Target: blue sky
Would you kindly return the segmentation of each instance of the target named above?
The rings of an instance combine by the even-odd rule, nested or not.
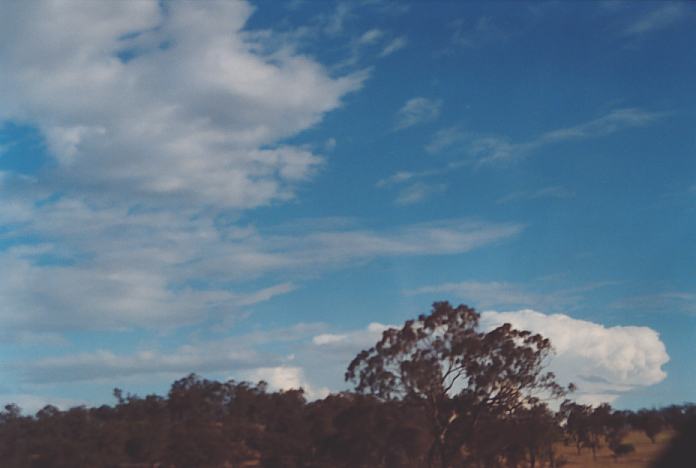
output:
[[[311,398],[346,388],[342,372],[355,353],[375,342],[384,328],[427,311],[435,299],[469,304],[481,311],[484,328],[506,321],[550,336],[557,353],[549,365],[563,381],[578,384],[577,399],[633,408],[695,400],[693,346],[696,336],[696,137],[696,7],[685,2],[371,2],[38,2],[2,4],[0,20],[0,398],[33,410],[47,402],[60,405],[109,403],[113,386],[137,393],[165,392],[172,380],[193,371],[214,379],[265,379],[275,388],[304,387]]]

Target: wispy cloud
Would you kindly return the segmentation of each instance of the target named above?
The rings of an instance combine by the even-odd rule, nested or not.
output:
[[[437,131],[430,142],[424,147],[428,153],[437,153],[456,144],[463,142],[467,138],[467,133],[457,126],[445,128]]]
[[[642,312],[673,313],[679,313],[691,315],[696,315],[696,293],[688,291],[683,291],[674,290],[651,294],[645,294],[628,297],[623,298],[612,303],[611,307],[622,309],[629,309]]]
[[[202,341],[195,341],[170,349],[166,349],[155,346],[142,346],[133,352],[115,352],[103,349],[87,352],[65,354],[43,358],[29,362],[12,362],[7,368],[19,374],[24,382],[34,384],[44,384],[61,382],[110,381],[115,378],[142,375],[176,377],[193,372],[203,373],[224,372],[236,372],[238,376],[258,369],[286,365],[291,359],[283,353],[273,353],[263,349],[271,342],[277,346],[293,345],[299,342],[309,342],[312,336],[326,331],[326,325],[319,323],[299,323],[290,327],[270,329],[241,335]]]
[[[400,36],[393,39],[385,45],[380,53],[380,57],[386,57],[402,49],[407,46],[408,42],[407,38],[404,36]]]
[[[572,191],[560,186],[552,186],[534,190],[513,192],[498,199],[496,203],[505,204],[519,201],[543,199],[548,198],[554,198],[559,199],[572,197],[576,194]]]
[[[525,285],[517,283],[498,281],[462,281],[423,286],[402,291],[406,296],[425,295],[447,298],[453,297],[477,308],[498,308],[525,307],[559,311],[574,310],[582,301],[585,294],[592,291],[615,284],[614,282],[603,282],[591,283],[574,287],[549,290],[547,286],[542,288],[538,285]]]
[[[471,48],[480,47],[489,43],[503,40],[507,38],[507,34],[495,23],[491,17],[478,17],[473,23],[462,19],[456,20],[453,24],[454,31],[452,35],[452,42],[457,46]]]
[[[286,280],[277,281],[275,276],[291,274],[298,279],[324,271],[358,264],[382,257],[457,254],[514,236],[523,228],[519,225],[450,220],[435,223],[413,224],[387,230],[376,230],[337,225],[332,221],[321,225],[260,231],[252,226],[220,225],[213,219],[190,212],[134,211],[124,208],[103,208],[68,198],[37,205],[28,200],[0,204],[0,215],[7,227],[2,235],[14,238],[14,246],[0,252],[0,276],[7,279],[0,283],[0,321],[6,329],[37,331],[75,329],[151,327],[171,327],[239,313],[242,309],[292,291],[297,285]],[[246,282],[253,279],[259,284],[251,290]],[[33,239],[32,243],[20,242],[23,238]]]
[[[425,148],[430,153],[436,153],[456,145],[461,148],[457,151],[471,157],[455,161],[439,167],[417,171],[401,170],[385,178],[379,180],[376,185],[381,188],[405,183],[424,178],[439,176],[464,167],[505,164],[528,156],[548,145],[608,136],[625,129],[645,126],[657,121],[667,114],[660,112],[651,112],[633,108],[616,110],[596,119],[574,126],[562,128],[546,132],[526,142],[512,142],[502,137],[476,137],[456,126],[439,130]],[[511,195],[531,198],[573,196],[559,188],[549,187],[538,191]],[[501,203],[508,201],[503,199]]]
[[[368,45],[373,44],[381,40],[385,33],[379,29],[374,28],[369,30],[364,33],[358,38],[357,43],[361,45]]]
[[[416,97],[408,100],[397,112],[395,127],[396,130],[402,130],[420,124],[431,122],[435,120],[439,117],[443,101],[430,99],[422,97]]]
[[[447,127],[436,132],[430,142],[425,147],[426,151],[434,154],[456,146],[456,153],[461,154],[461,158],[438,167],[416,171],[400,170],[389,176],[379,180],[375,185],[380,188],[413,182],[420,179],[438,176],[467,167],[486,166],[503,166],[532,155],[543,148],[552,145],[609,136],[624,130],[643,127],[655,123],[665,116],[667,112],[655,112],[634,108],[616,109],[595,119],[573,126],[560,128],[543,133],[527,141],[515,142],[501,136],[477,136],[464,130],[459,126]],[[535,197],[562,196],[561,191],[553,188],[546,188],[547,192],[525,194]]]
[[[665,113],[647,111],[636,108],[625,108],[612,111],[598,118],[573,126],[561,128],[546,132],[530,140],[523,142],[512,142],[502,137],[488,137],[474,139],[469,149],[476,158],[479,164],[502,164],[526,157],[544,147],[554,144],[605,137],[627,129],[646,126],[655,122],[666,115]]]
[[[421,202],[434,195],[446,191],[448,185],[444,184],[428,184],[421,182],[417,182],[402,189],[397,196],[395,203],[399,205],[412,205]]]
[[[686,3],[676,2],[664,2],[661,6],[635,20],[624,29],[623,34],[627,36],[637,36],[668,28],[670,26],[684,19],[689,13]]]

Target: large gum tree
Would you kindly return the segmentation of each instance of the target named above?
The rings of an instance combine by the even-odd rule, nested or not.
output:
[[[561,398],[568,391],[557,383],[553,373],[544,371],[544,367],[552,350],[550,341],[538,334],[515,329],[508,323],[488,331],[480,331],[479,326],[480,315],[473,309],[465,305],[454,307],[449,302],[435,302],[430,314],[406,321],[401,329],[387,329],[374,347],[359,353],[348,366],[345,379],[354,382],[357,393],[371,394],[385,401],[401,401],[422,406],[430,425],[432,441],[428,457],[430,466],[438,465],[446,467],[476,452],[480,447],[474,446],[474,434],[492,421],[504,421],[513,418],[521,410],[539,405],[542,399]]]

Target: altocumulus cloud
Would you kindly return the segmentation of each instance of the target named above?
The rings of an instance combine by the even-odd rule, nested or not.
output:
[[[334,76],[285,37],[279,41],[274,32],[244,29],[254,9],[246,2],[162,2],[145,0],[104,5],[87,2],[12,2],[0,4],[0,87],[1,91],[0,121],[17,121],[36,127],[43,136],[54,162],[34,177],[0,173],[0,220],[13,247],[0,250],[0,321],[9,330],[127,329],[173,327],[233,315],[237,310],[294,290],[298,285],[269,275],[301,275],[385,256],[462,253],[518,234],[522,226],[455,221],[397,227],[387,232],[364,229],[303,229],[301,235],[258,230],[253,225],[218,224],[218,215],[233,213],[292,198],[296,186],[311,177],[324,159],[307,148],[278,142],[318,124],[326,113],[341,106],[343,97],[361,87],[367,73],[359,69]],[[237,284],[255,280],[256,289]]]
[[[0,319],[7,328],[36,330],[157,328],[175,326],[230,314],[237,310],[290,292],[296,287],[295,283],[270,281],[275,274],[303,275],[370,261],[380,257],[457,254],[514,237],[524,228],[520,225],[488,223],[458,220],[408,225],[386,231],[355,228],[317,228],[299,233],[293,231],[261,232],[253,226],[217,226],[210,217],[189,217],[168,211],[136,212],[120,207],[93,209],[87,202],[63,200],[38,206],[18,199],[16,204],[0,205],[0,216],[12,227],[11,236],[46,240],[32,245],[18,245],[0,252]],[[265,281],[267,285],[257,290],[231,291],[230,286],[250,279]],[[204,288],[190,286],[193,282],[204,283]]]
[[[366,75],[360,72],[333,78],[321,65],[287,47],[273,48],[273,37],[243,31],[253,9],[245,1],[217,2],[169,2],[164,9],[156,0],[103,4],[91,2],[5,2],[0,8],[0,54],[2,101],[0,118],[33,124],[42,132],[56,161],[63,190],[97,189],[111,198],[136,197],[153,202],[202,203],[244,208],[291,197],[293,184],[310,176],[322,160],[304,148],[275,144],[279,140],[317,124],[324,113],[340,106],[342,96],[359,88]]]

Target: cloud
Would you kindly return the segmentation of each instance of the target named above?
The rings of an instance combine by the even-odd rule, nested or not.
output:
[[[666,311],[682,313],[692,315],[696,315],[696,293],[685,291],[679,291],[675,290],[660,293],[640,295],[621,299],[611,304],[613,308],[628,309],[649,312],[662,312]]]
[[[326,333],[315,335],[312,339],[313,344],[324,349],[343,350],[348,349],[357,353],[360,349],[372,346],[380,339],[384,330],[396,327],[393,325],[387,325],[376,322],[372,322],[365,329],[338,334],[332,333]]]
[[[400,191],[395,201],[396,205],[412,205],[421,202],[435,194],[444,192],[447,188],[447,184],[426,184],[422,182],[417,182],[406,187]]]
[[[62,410],[67,410],[67,409],[88,404],[87,402],[79,400],[70,399],[25,393],[13,394],[0,394],[0,406],[4,407],[7,404],[14,403],[20,407],[23,415],[33,415],[38,411],[48,405],[54,406]]]
[[[380,57],[386,57],[402,49],[407,46],[408,42],[407,38],[404,36],[400,36],[395,38],[388,43],[386,45],[380,53]]]
[[[623,108],[614,110],[598,118],[573,126],[561,128],[546,132],[530,140],[523,142],[511,142],[505,138],[495,137],[475,138],[469,146],[470,153],[474,155],[479,164],[505,164],[528,156],[532,153],[550,145],[573,141],[579,141],[608,136],[626,129],[644,127],[657,121],[666,114],[658,112],[651,112],[635,108]]]
[[[439,117],[442,104],[441,100],[434,100],[422,97],[416,97],[407,101],[397,113],[395,127],[398,131],[420,124],[431,122],[435,120]]]
[[[614,110],[595,119],[572,126],[560,128],[543,133],[529,140],[521,142],[511,142],[507,138],[495,136],[476,137],[466,133],[459,127],[451,127],[440,130],[435,134],[432,140],[426,147],[426,151],[433,153],[439,152],[456,144],[461,144],[462,151],[471,154],[479,164],[497,164],[510,162],[525,157],[538,150],[549,145],[572,141],[579,141],[607,136],[626,129],[643,127],[653,123],[664,117],[665,113],[647,111],[635,108],[624,108]]]
[[[282,329],[268,329],[237,336],[191,343],[172,349],[144,348],[128,354],[119,354],[106,350],[49,357],[32,361],[12,363],[8,368],[20,375],[25,384],[44,385],[62,382],[104,382],[145,375],[149,378],[175,378],[193,371],[204,374],[225,374],[236,380],[266,380],[274,390],[303,387],[309,399],[324,397],[330,390],[336,391],[346,387],[342,378],[346,364],[361,350],[374,345],[380,338],[384,330],[395,326],[372,322],[365,329],[333,331],[322,324],[302,324]],[[626,326],[609,327],[561,314],[549,315],[526,309],[510,312],[485,311],[481,318],[482,329],[487,330],[506,322],[518,328],[540,333],[551,340],[555,353],[547,364],[563,384],[573,382],[580,387],[574,397],[584,402],[596,403],[613,400],[634,390],[661,382],[667,376],[661,367],[670,360],[665,348],[656,331],[646,327]],[[274,352],[264,351],[270,342],[274,343]]]
[[[547,365],[564,385],[573,381],[580,388],[572,397],[587,403],[611,402],[620,396],[641,388],[659,383],[667,377],[662,368],[670,359],[658,333],[648,327],[624,326],[609,327],[563,314],[546,314],[528,309],[508,312],[487,311],[482,313],[481,326],[484,331],[507,322],[518,328],[540,333],[551,340],[555,351]],[[326,382],[339,382],[346,364],[360,351],[374,345],[380,338],[384,330],[397,326],[373,323],[363,329],[323,333],[312,336],[312,345],[298,354],[295,361],[306,369],[324,368],[323,372],[317,374],[315,381]]]
[[[324,32],[329,35],[337,35],[343,33],[346,22],[354,16],[351,4],[347,2],[338,2],[332,14],[325,19]]]
[[[254,382],[263,380],[269,384],[270,389],[275,391],[282,390],[298,389],[302,388],[307,399],[312,400],[324,398],[331,392],[327,387],[315,388],[307,379],[303,369],[299,367],[285,366],[278,366],[276,367],[269,367],[259,368],[245,374],[245,379]]]
[[[686,17],[688,12],[685,4],[674,2],[667,2],[650,12],[642,16],[633,22],[624,29],[623,34],[627,36],[638,36],[664,29],[678,22]]]
[[[490,17],[478,17],[473,24],[468,24],[463,20],[458,20],[453,23],[454,28],[454,32],[452,36],[452,42],[456,45],[461,47],[472,48],[480,47],[487,44],[504,40],[507,38],[507,34],[495,24]]]
[[[3,100],[0,119],[27,123],[39,128],[57,165],[44,182],[64,192],[89,191],[113,201],[213,205],[226,207],[249,208],[292,197],[294,185],[312,176],[323,160],[304,148],[277,144],[281,140],[316,125],[325,113],[339,107],[343,96],[359,88],[366,75],[360,73],[333,77],[317,62],[293,51],[292,44],[273,48],[272,32],[264,35],[243,29],[253,10],[246,2],[170,2],[165,9],[158,1],[143,1],[103,7],[95,4],[39,2],[3,4],[0,14],[0,64],[5,71],[0,78]]]
[[[204,373],[235,372],[236,375],[246,375],[259,368],[269,368],[285,365],[289,359],[285,354],[267,352],[266,347],[270,342],[277,346],[291,344],[299,340],[305,340],[325,329],[325,325],[300,323],[290,327],[260,330],[241,335],[190,343],[171,349],[164,349],[154,346],[145,346],[138,350],[128,353],[117,353],[103,349],[89,352],[68,354],[46,357],[30,361],[6,363],[6,367],[19,374],[23,383],[34,384],[46,384],[64,382],[94,382],[102,381],[111,382],[113,378],[120,378],[146,375],[151,376],[176,377],[193,372]]]
[[[361,45],[368,45],[373,44],[381,40],[385,33],[381,30],[375,28],[367,31],[360,36],[357,42]]]
[[[457,125],[438,130],[424,149],[429,153],[435,154],[456,146],[456,152],[465,155],[460,159],[449,163],[443,166],[417,171],[400,170],[392,175],[377,181],[377,187],[384,187],[428,177],[439,176],[466,167],[487,165],[492,166],[506,165],[530,156],[544,147],[565,142],[580,141],[608,136],[623,130],[642,127],[655,123],[665,116],[666,112],[653,112],[635,108],[615,109],[595,119],[573,126],[556,129],[541,134],[527,141],[513,142],[507,138],[498,136],[478,136],[466,131]]]
[[[278,350],[283,347],[286,351],[300,348],[304,344],[316,349],[311,343],[311,338],[326,328],[325,324],[308,324],[300,323],[290,327],[260,330],[241,335],[186,344],[173,349],[163,349],[156,347],[146,347],[130,353],[117,353],[103,349],[90,352],[78,353],[47,357],[29,361],[5,363],[5,368],[19,374],[22,384],[37,387],[66,382],[93,383],[110,383],[147,376],[150,381],[171,379],[193,372],[200,374],[228,374],[228,378],[251,381],[265,380],[273,390],[284,390],[302,387],[309,399],[322,398],[329,393],[328,387],[312,385],[300,363],[295,363],[295,356]],[[273,343],[277,352],[267,352],[268,343]]]
[[[561,383],[573,382],[579,387],[575,397],[590,403],[611,402],[623,394],[642,387],[657,384],[667,377],[662,368],[670,359],[666,349],[657,332],[647,327],[629,326],[606,327],[600,324],[578,319],[562,314],[547,315],[533,310],[521,310],[510,312],[482,312],[481,322],[483,329],[490,329],[507,322],[520,329],[530,330],[550,339],[555,351],[548,368],[556,374]]]
[[[580,287],[551,291],[542,291],[514,283],[494,281],[489,282],[471,281],[463,281],[424,286],[403,291],[404,295],[450,295],[478,308],[505,307],[532,307],[557,310],[572,307],[582,299],[582,293],[591,290],[604,286],[605,283],[592,284]]]
[[[424,147],[428,153],[437,153],[443,150],[463,141],[467,135],[462,129],[456,126],[443,129],[437,131],[429,144]]]
[[[36,204],[20,197],[0,205],[0,217],[6,225],[3,235],[15,245],[0,252],[0,314],[0,322],[6,329],[38,331],[77,329],[114,329],[172,327],[239,314],[243,309],[293,290],[297,284],[274,278],[291,274],[298,278],[366,262],[379,257],[458,254],[512,237],[521,231],[522,226],[454,220],[404,226],[390,230],[378,231],[330,222],[260,231],[253,226],[219,224],[216,219],[195,213],[143,210],[97,206],[72,199],[62,199]],[[249,280],[254,280],[258,287],[250,289]]]
[[[574,197],[574,192],[573,192],[563,187],[557,186],[552,186],[539,189],[538,190],[513,192],[498,199],[497,204],[504,204],[521,201],[553,198],[558,199]]]

